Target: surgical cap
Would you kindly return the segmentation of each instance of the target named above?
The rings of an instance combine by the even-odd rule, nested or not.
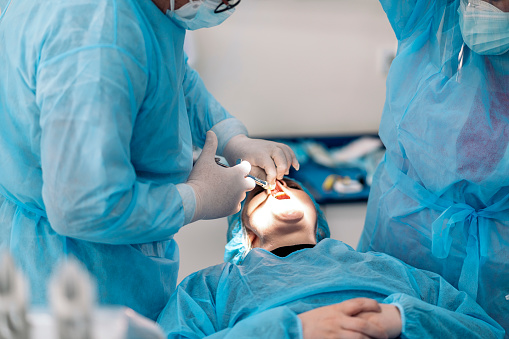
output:
[[[228,217],[228,223],[229,225],[227,235],[227,239],[228,243],[225,247],[224,261],[233,263],[234,264],[241,264],[250,249],[242,222],[242,212],[246,199],[242,203],[242,209],[237,213]],[[316,239],[317,243],[326,238],[330,238],[330,230],[324,214],[311,194],[301,183],[294,179],[288,178],[299,184],[305,192],[309,195],[315,206],[317,213],[317,218]]]

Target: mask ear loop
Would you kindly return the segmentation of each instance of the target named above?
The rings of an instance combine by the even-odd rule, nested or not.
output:
[[[458,56],[458,71],[462,69],[463,65],[464,53],[465,44],[464,42],[461,48],[460,52]]]
[[[461,77],[462,73],[461,70],[463,66],[465,60],[469,57],[470,51],[469,47],[464,42],[458,56],[458,66],[457,73],[456,77],[458,82],[461,82]]]

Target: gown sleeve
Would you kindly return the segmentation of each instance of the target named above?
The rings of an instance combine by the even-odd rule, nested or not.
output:
[[[434,12],[434,8],[440,0],[379,0],[386,14],[398,40],[403,40],[408,37],[417,29],[424,24],[426,24],[431,19]]]
[[[146,62],[113,42],[98,43],[89,41],[94,33],[82,27],[78,21],[68,23],[67,27],[54,28],[43,47],[36,75],[36,101],[40,111],[40,149],[43,180],[42,194],[47,215],[53,230],[62,235],[93,242],[112,244],[129,244],[168,240],[184,225],[185,219],[182,197],[177,186],[173,184],[157,184],[139,179],[131,162],[130,143],[136,118],[143,101],[147,84],[148,70]],[[127,26],[122,29],[132,38],[132,46],[143,46],[143,37],[133,24],[131,32]],[[108,37],[101,36],[93,41],[105,41]],[[97,35],[106,35],[104,27]],[[89,20],[85,14],[84,21]]]
[[[193,144],[199,147],[203,147],[205,140],[205,136],[207,131],[212,129],[218,137],[218,154],[222,154],[224,147],[232,137],[241,134],[248,135],[247,130],[241,121],[232,116],[211,94],[206,87],[198,72],[189,66],[186,55],[185,74],[183,82],[183,87],[185,95],[186,107],[188,112],[193,138]]]
[[[414,285],[420,297],[402,293],[396,293],[387,297],[383,302],[396,305],[400,311],[403,325],[401,337],[406,338],[480,338],[504,338],[504,332],[503,328],[489,317],[477,303],[464,292],[459,291],[438,275],[427,271],[412,269],[415,285]]]
[[[224,265],[219,265],[198,272],[184,279],[172,296],[160,315],[157,321],[164,331],[168,338],[254,338],[266,338],[270,339],[291,338],[302,338],[302,327],[297,314],[285,306],[281,306],[254,314],[227,328],[220,325],[223,316],[228,317],[228,312],[221,312],[215,302],[217,287]],[[228,322],[234,320],[228,318]]]

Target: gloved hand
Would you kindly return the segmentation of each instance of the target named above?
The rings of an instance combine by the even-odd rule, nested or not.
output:
[[[223,155],[230,164],[235,164],[238,158],[249,161],[252,167],[251,174],[261,179],[268,181],[270,185],[275,185],[276,179],[281,179],[289,173],[290,166],[293,166],[297,171],[299,168],[299,164],[293,150],[288,146],[284,144],[260,139],[252,139],[244,135],[238,135],[230,139],[224,148]]]
[[[240,210],[242,200],[246,197],[246,192],[252,190],[255,186],[255,182],[250,178],[245,178],[252,168],[248,161],[244,161],[236,166],[229,168],[221,167],[215,163],[215,158],[218,142],[215,132],[207,131],[206,140],[201,154],[194,166],[186,183],[194,190],[196,201],[196,205],[195,214],[192,221],[203,219],[214,219],[234,214]]]

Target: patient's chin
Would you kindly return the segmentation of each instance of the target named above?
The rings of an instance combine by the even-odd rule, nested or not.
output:
[[[277,211],[279,210],[274,211],[274,217],[279,220],[281,221],[292,222],[296,222],[302,220],[304,217],[304,213],[302,210],[292,209],[285,209]]]
[[[302,205],[298,202],[287,199],[289,200],[284,200],[276,202],[277,203],[270,204],[271,211],[275,218],[281,221],[292,222],[298,221],[304,218],[304,209]]]

